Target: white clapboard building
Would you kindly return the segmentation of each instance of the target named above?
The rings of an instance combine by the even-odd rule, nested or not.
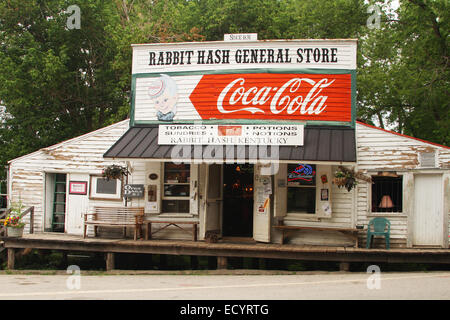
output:
[[[354,238],[345,231],[363,228],[375,217],[386,217],[391,223],[391,247],[412,247],[419,246],[448,247],[450,199],[450,148],[373,127],[356,121],[356,40],[274,40],[133,45],[132,96],[130,119],[9,161],[9,193],[11,202],[21,200],[25,206],[35,206],[34,232],[55,232],[79,235],[83,234],[83,215],[97,205],[144,207],[146,221],[198,222],[198,240],[204,240],[208,231],[234,241],[251,239],[265,243],[280,243],[284,227],[310,227],[290,233],[286,240],[293,244],[354,246]],[[340,166],[357,171],[372,179],[371,183],[362,180],[352,189],[340,188],[332,181]],[[131,174],[121,179],[106,181],[101,175],[103,168],[113,164],[127,167]],[[191,239],[190,235],[174,225],[154,234],[154,239]],[[123,191],[128,186],[145,191],[125,199]],[[359,246],[365,245],[365,228],[359,230]],[[374,246],[385,246],[380,240]]]

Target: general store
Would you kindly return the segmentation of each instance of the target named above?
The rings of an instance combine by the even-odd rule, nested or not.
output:
[[[83,215],[97,206],[115,207],[122,206],[143,208],[152,239],[206,241],[211,233],[225,241],[345,247],[364,247],[367,225],[376,216],[390,220],[390,245],[393,249],[420,247],[448,248],[450,201],[450,148],[381,129],[356,121],[356,40],[274,40],[270,41],[230,41],[133,45],[132,92],[130,119],[12,160],[9,167],[9,193],[12,201],[20,200],[27,206],[34,206],[34,233],[62,233],[81,236],[85,227]],[[349,189],[334,183],[337,174],[343,168],[365,177]],[[111,164],[126,167],[130,174],[120,179],[106,180],[101,173]],[[99,227],[100,237],[121,236],[121,230]],[[373,247],[385,248],[384,239],[374,239]],[[87,226],[87,237],[94,237],[94,227]],[[304,227],[296,231],[287,227]]]

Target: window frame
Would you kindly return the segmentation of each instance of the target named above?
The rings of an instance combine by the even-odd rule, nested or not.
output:
[[[190,163],[182,163],[188,167],[189,176],[187,177],[188,181],[181,183],[180,182],[174,183],[166,183],[165,180],[166,168],[166,164],[170,163],[172,162],[163,162],[161,166],[161,178],[162,176],[161,183],[161,205],[160,214],[163,215],[171,215],[169,214],[182,215],[191,214],[190,198],[191,190],[191,185],[192,167]],[[164,206],[164,201],[188,201],[188,212],[166,212],[163,210]],[[188,190],[188,194],[185,196],[169,196],[165,195],[165,185],[174,185],[187,186]]]
[[[122,201],[123,195],[123,179],[114,179],[116,182],[116,193],[113,195],[109,194],[97,193],[96,191],[97,185],[97,181],[100,179],[105,179],[103,176],[99,175],[90,175],[89,192],[89,199],[96,200],[117,201]]]
[[[295,217],[304,218],[314,218],[318,216],[318,203],[317,198],[318,186],[317,179],[318,165],[314,164],[304,163],[315,166],[315,175],[314,184],[312,185],[290,184],[287,178],[289,171],[289,165],[293,163],[289,163],[286,167],[286,200],[285,198],[286,204],[286,215]],[[289,211],[288,198],[289,188],[305,188],[314,189],[314,213],[310,213],[302,211]]]
[[[373,211],[373,209],[372,202],[373,204],[372,184],[368,183],[367,187],[368,211],[367,209],[368,216],[398,216],[396,217],[404,216],[406,215],[405,210],[405,202],[404,204],[405,196],[405,173],[401,172],[395,172],[400,179],[401,176],[402,181],[401,186],[402,206],[402,210],[400,211]],[[369,173],[372,178],[380,176],[375,172],[371,173]]]

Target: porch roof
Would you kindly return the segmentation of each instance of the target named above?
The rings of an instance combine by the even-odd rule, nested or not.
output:
[[[336,126],[337,127],[323,126],[305,126],[304,133],[304,146],[280,146],[278,160],[287,161],[318,161],[341,162],[356,162],[356,153],[355,128]],[[158,124],[152,124],[150,125],[140,125],[132,127],[104,154],[104,158],[135,159],[172,159],[172,150],[176,145],[158,145]],[[235,145],[232,155],[237,159],[253,159],[257,157],[252,157],[250,146],[245,146],[245,156]],[[230,159],[227,155],[226,151],[230,151],[223,146],[219,146],[223,150],[222,154],[224,159]],[[202,151],[203,159],[205,159],[205,152],[206,145],[202,145]],[[191,158],[194,158],[194,146],[191,146]],[[268,151],[270,155],[270,147]]]

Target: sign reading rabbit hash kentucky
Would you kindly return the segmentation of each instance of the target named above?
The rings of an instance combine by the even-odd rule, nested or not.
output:
[[[307,41],[295,40],[293,41],[258,41],[241,44],[220,42],[138,45],[133,47],[134,114],[133,121],[140,122],[162,121],[167,122],[189,120],[244,119],[267,120],[288,120],[348,123],[353,122],[354,106],[356,58],[356,41],[348,40],[323,40]]]

